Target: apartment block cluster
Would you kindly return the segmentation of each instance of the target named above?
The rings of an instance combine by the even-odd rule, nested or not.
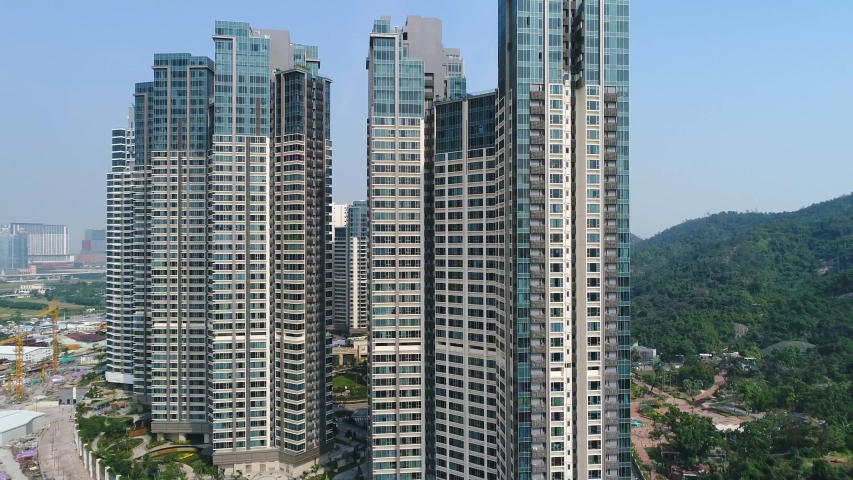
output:
[[[216,22],[215,60],[184,54],[155,55],[153,82],[138,83],[129,126],[113,132],[113,164],[108,191],[108,379],[132,389],[152,409],[152,431],[211,443],[214,464],[245,473],[275,470],[297,476],[332,447],[331,330],[366,331],[369,339],[369,475],[376,480],[443,479],[550,480],[631,478],[628,76],[628,0],[499,0],[497,88],[485,92],[467,93],[462,50],[443,46],[441,20],[410,15],[401,28],[382,16],[367,35],[367,200],[346,206],[331,204],[330,80],[319,75],[318,48],[290,43],[288,32],[255,29],[244,23]]]

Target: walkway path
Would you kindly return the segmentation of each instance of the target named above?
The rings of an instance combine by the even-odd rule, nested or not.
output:
[[[77,453],[74,438],[74,424],[70,417],[74,414],[74,406],[54,406],[40,410],[46,414],[51,426],[43,432],[39,441],[39,459],[43,474],[47,477],[70,480],[90,480],[90,477]]]
[[[653,395],[659,395],[663,397],[665,403],[674,404],[681,410],[711,419],[715,426],[725,428],[733,428],[738,426],[746,420],[732,416],[725,416],[707,409],[703,406],[696,407],[683,400],[653,387],[635,378],[634,382],[649,389]],[[658,447],[658,442],[649,437],[654,428],[651,424],[651,420],[640,416],[639,408],[642,398],[631,402],[631,414],[633,419],[643,422],[643,427],[632,426],[632,442],[637,452],[641,464],[652,465],[652,462],[645,448]],[[693,400],[700,400],[710,397],[725,381],[724,377],[717,375],[713,387],[697,395]],[[666,406],[657,409],[662,413],[667,412]],[[654,480],[655,474],[651,473],[648,480]]]
[[[147,453],[148,453],[147,446],[149,442],[150,438],[148,435],[141,436],[143,442],[139,445],[133,448],[132,453],[132,459],[136,459],[141,457]],[[140,438],[139,436],[134,438]]]
[[[724,376],[717,374],[719,375],[715,375],[714,382],[712,387],[702,392],[694,397],[694,401],[700,401],[711,396],[724,384],[726,380]]]

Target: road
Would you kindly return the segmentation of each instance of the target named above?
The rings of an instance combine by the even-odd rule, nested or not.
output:
[[[39,442],[39,458],[43,473],[48,478],[52,477],[58,480],[92,480],[77,453],[74,440],[74,424],[71,418],[74,413],[74,406],[58,406],[42,407],[43,403],[39,405],[39,410],[45,413],[51,426],[43,432]]]

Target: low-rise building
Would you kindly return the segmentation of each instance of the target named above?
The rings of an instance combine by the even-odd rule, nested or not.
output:
[[[52,347],[36,347],[24,346],[24,362],[25,364],[42,362],[51,358],[52,356]],[[4,345],[0,347],[0,358],[4,358],[10,361],[16,361],[16,345]]]
[[[0,411],[0,444],[5,445],[12,441],[24,436],[29,435],[43,428],[46,424],[46,418],[44,413],[26,410],[8,410],[4,411]]]
[[[87,386],[84,387],[70,386],[68,387],[61,387],[58,392],[58,399],[59,405],[70,405],[75,404],[80,400],[82,400],[89,391],[91,387]]]

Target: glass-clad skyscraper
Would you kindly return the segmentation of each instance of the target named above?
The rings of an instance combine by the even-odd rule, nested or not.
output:
[[[505,231],[507,251],[507,317],[499,350],[498,389],[498,415],[508,419],[506,431],[499,432],[499,460],[507,478],[543,480],[578,478],[630,478],[630,415],[628,193],[628,89],[627,0],[587,0],[579,2],[556,0],[499,1],[497,158],[504,175],[496,178],[505,188]]]

